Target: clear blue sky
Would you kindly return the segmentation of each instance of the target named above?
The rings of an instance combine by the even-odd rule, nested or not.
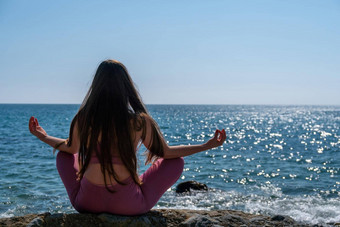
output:
[[[340,105],[340,1],[323,0],[247,1],[60,1],[33,1],[0,0],[0,103],[80,103],[85,95],[97,66],[103,60],[110,58],[117,59],[126,65],[146,104],[333,104]]]

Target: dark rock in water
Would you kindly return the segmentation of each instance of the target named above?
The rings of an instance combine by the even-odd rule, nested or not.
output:
[[[176,189],[176,193],[177,193],[191,192],[191,188],[193,190],[200,190],[207,191],[208,189],[207,185],[200,183],[196,181],[185,181],[187,182],[183,182],[177,185]]]
[[[286,215],[282,221],[280,217],[272,218],[268,216],[245,213],[241,211],[225,210],[203,211],[205,210],[187,210],[165,209],[155,209],[157,210],[152,210],[145,214],[137,216],[127,216],[108,214],[86,214],[82,213],[60,214],[52,214],[48,213],[42,214],[31,214],[19,217],[5,218],[0,218],[0,226],[38,226],[57,227],[62,226],[73,227],[90,227],[95,226],[99,227],[114,226],[156,226],[168,227],[183,226],[205,226],[203,227],[240,226],[309,226],[295,221]]]

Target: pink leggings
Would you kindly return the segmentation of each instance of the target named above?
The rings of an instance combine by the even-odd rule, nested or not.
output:
[[[184,162],[183,158],[169,159],[160,159],[158,160],[140,176],[143,183],[141,186],[135,184],[131,177],[127,178],[124,182],[126,185],[117,184],[109,187],[116,192],[111,193],[103,186],[97,185],[90,183],[84,176],[81,181],[76,181],[78,168],[77,155],[74,155],[63,152],[58,152],[57,157],[57,169],[66,189],[72,205],[79,212],[102,213],[108,213],[124,215],[138,215],[148,212],[158,201],[161,197],[179,178],[183,170]]]

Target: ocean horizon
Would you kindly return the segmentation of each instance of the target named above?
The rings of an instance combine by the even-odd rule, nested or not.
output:
[[[183,103],[185,104],[179,103],[172,103],[168,104],[160,103],[147,103],[146,106],[159,105],[169,105],[171,106],[175,105],[182,106],[330,106],[339,107],[340,105],[340,104],[197,104],[193,103],[191,104]],[[80,106],[82,104],[80,103],[18,103],[5,102],[3,103],[0,102],[0,105],[76,105]]]

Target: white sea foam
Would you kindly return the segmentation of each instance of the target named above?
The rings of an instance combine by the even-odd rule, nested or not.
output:
[[[292,216],[295,220],[312,224],[324,224],[332,222],[340,222],[340,201],[337,199],[328,199],[326,200],[322,198],[313,196],[308,196],[306,197],[285,197],[274,199],[269,200],[265,198],[255,200],[251,201],[246,201],[245,206],[245,211],[252,213],[262,213],[271,215],[276,214]]]
[[[219,190],[211,190],[207,192],[194,192],[190,194],[178,195],[173,191],[167,192],[161,199],[156,208],[190,209],[199,210],[209,210],[228,209],[241,210],[249,213],[271,215],[288,215],[297,221],[309,224],[324,224],[334,222],[340,222],[340,200],[337,198],[331,198],[325,199],[319,196],[284,196],[279,189],[271,185],[263,188],[265,195],[249,194],[246,195],[239,192],[233,191],[227,192]],[[275,195],[273,198],[273,192]]]
[[[0,214],[0,218],[7,218],[15,216],[14,215],[14,213],[15,209],[9,209],[3,213]]]
[[[28,207],[25,205],[19,205],[11,209],[9,209],[3,213],[0,214],[0,218],[6,218],[13,217],[19,213],[20,213],[26,209]]]

